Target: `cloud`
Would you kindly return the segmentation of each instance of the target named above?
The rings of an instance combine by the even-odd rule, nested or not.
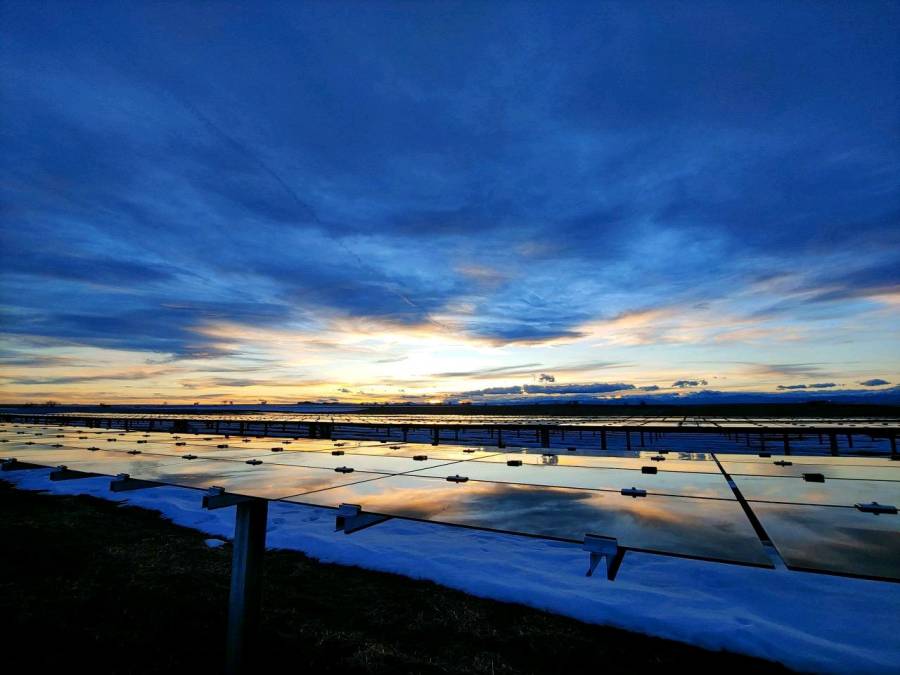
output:
[[[442,372],[433,374],[432,377],[445,379],[448,378],[473,378],[503,374],[507,375],[530,374],[535,367],[540,367],[541,363],[527,363],[507,366],[483,368],[474,370]]]
[[[877,378],[873,378],[875,379],[871,379],[858,383],[867,387],[883,386],[891,383],[883,379]]]
[[[761,364],[751,363],[746,365],[748,366],[747,371],[754,375],[769,377],[793,376],[810,377],[826,375],[822,365],[817,363],[792,363],[770,364]]]
[[[701,380],[679,380],[670,385],[675,388],[688,388],[700,386],[704,386],[708,384],[707,380],[699,379]]]
[[[574,383],[572,384],[550,384],[544,385],[530,384],[499,387],[493,387],[463,392],[457,395],[466,398],[470,398],[483,396],[520,395],[539,395],[602,394],[635,389],[635,385],[623,383]]]
[[[556,381],[556,379],[553,375],[545,373],[541,373],[538,378],[538,381],[541,382],[552,383]]]
[[[32,355],[16,353],[9,353],[5,354],[0,354],[0,366],[29,367],[51,367],[58,366],[73,367],[79,365],[77,361],[70,357],[62,356],[40,355]]]
[[[778,385],[777,390],[791,390],[814,389],[819,389],[832,388],[838,386],[834,383],[815,383],[811,384]]]
[[[98,373],[87,375],[83,375],[36,377],[12,377],[6,378],[9,384],[28,385],[46,385],[75,384],[108,380],[119,381],[134,381],[151,379],[172,371],[162,370],[150,371],[140,370],[142,371],[106,373]]]
[[[635,389],[635,385],[622,383],[589,383],[587,384],[564,384],[542,385],[523,385],[523,391],[528,394],[591,394],[608,393]]]
[[[554,379],[548,381],[555,381],[555,377],[543,372],[547,364],[539,363],[525,363],[507,366],[491,367],[471,370],[434,373],[430,377],[443,379],[450,378],[470,378],[475,379],[498,375],[510,376],[539,374],[539,381],[546,381],[541,377],[550,377]],[[552,369],[559,373],[576,373],[606,369],[621,368],[630,364],[622,362],[600,361],[585,362],[554,365]]]
[[[459,396],[469,398],[471,397],[486,396],[509,395],[520,394],[524,393],[522,385],[512,385],[514,386],[492,387],[458,393]]]

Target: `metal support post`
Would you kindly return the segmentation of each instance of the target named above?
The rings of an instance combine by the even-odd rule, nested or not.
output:
[[[233,675],[249,671],[246,667],[258,633],[263,559],[264,555],[268,504],[266,500],[252,499],[237,503],[233,548],[226,651],[226,673]]]

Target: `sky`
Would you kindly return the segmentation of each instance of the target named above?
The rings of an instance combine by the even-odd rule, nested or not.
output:
[[[258,2],[82,3],[2,0],[0,11],[0,399],[7,401],[116,402],[470,401],[595,399],[751,392],[805,396],[892,390],[900,381],[900,5],[895,2]]]

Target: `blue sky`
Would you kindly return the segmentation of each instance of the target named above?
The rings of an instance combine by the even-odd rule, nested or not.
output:
[[[900,382],[900,7],[890,2],[827,3],[439,3],[59,3],[3,2],[2,18],[2,264],[0,268],[0,385],[7,399],[109,400],[410,399],[607,396],[701,391],[831,392],[888,388]]]

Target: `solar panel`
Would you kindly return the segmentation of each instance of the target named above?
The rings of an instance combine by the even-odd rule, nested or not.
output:
[[[650,496],[635,499],[614,493],[567,488],[475,481],[456,483],[439,478],[404,475],[349,485],[286,499],[291,502],[331,507],[346,503],[359,504],[366,512],[429,521],[581,542],[586,533],[616,537],[621,545],[647,550],[766,566],[769,562],[759,541],[737,502],[733,500],[703,500],[690,498]]]
[[[551,465],[527,465],[515,466],[492,462],[471,461],[461,465],[452,465],[448,468],[473,480],[575,488],[582,489],[619,491],[633,488],[645,490],[649,493],[725,499],[734,499],[733,493],[722,475],[663,471],[653,474],[645,474],[639,471],[622,469],[591,468]],[[449,475],[444,467],[418,471],[419,475],[443,478]]]
[[[787,565],[790,569],[826,572],[900,580],[900,515],[877,515],[861,512],[855,508],[753,503],[752,508]]]
[[[481,461],[503,463],[519,460],[528,465],[548,465],[631,469],[640,471],[644,466],[656,467],[660,470],[721,474],[717,464],[712,460],[711,455],[682,453],[666,453],[652,452],[640,453],[634,457],[603,455],[587,455],[580,452],[576,453],[535,449],[532,448],[493,454],[479,459]]]
[[[356,454],[368,454],[410,458],[416,455],[425,454],[431,459],[435,459],[451,461],[458,461],[483,458],[496,454],[498,450],[489,450],[482,448],[456,448],[445,446],[433,446],[425,444],[410,444],[402,445],[392,444],[366,447],[358,447],[352,451]]]
[[[793,477],[803,477],[804,474],[817,473],[827,478],[900,481],[900,467],[889,467],[863,464],[857,465],[842,463],[827,463],[793,462],[792,458],[780,457],[766,462],[722,462],[725,471],[734,476],[744,475]]]
[[[900,470],[900,463],[887,457],[861,456],[834,456],[812,455],[774,455],[767,457],[760,457],[756,454],[744,454],[714,453],[721,462],[738,464],[747,463],[769,464],[777,460],[787,460],[796,465],[811,464],[826,464],[834,466],[872,466]]]
[[[378,474],[362,472],[340,473],[329,469],[287,466],[270,464],[250,465],[241,462],[214,460],[185,461],[180,464],[168,464],[152,476],[142,475],[138,477],[174,485],[205,489],[215,486],[221,487],[230,493],[267,499],[281,499],[287,497],[362,481],[384,478],[386,474]]]
[[[162,455],[153,455],[147,454],[131,455],[125,452],[93,451],[82,448],[43,448],[39,449],[18,450],[14,453],[4,453],[4,458],[13,457],[21,462],[50,467],[65,465],[76,471],[109,475],[116,475],[120,473],[126,473],[136,476],[157,472],[163,465],[186,461],[179,458]]]
[[[885,504],[900,506],[900,482],[864,480],[832,479],[827,478],[822,482],[813,482],[796,477],[773,477],[732,475],[732,478],[745,498],[750,501],[763,501],[802,504],[815,504],[849,506],[859,503],[876,501]]]
[[[378,478],[384,475],[361,472],[340,473],[329,469],[312,468],[265,464],[252,465],[242,461],[199,458],[191,461],[178,456],[144,453],[133,455],[120,451],[91,451],[85,448],[42,448],[38,449],[18,450],[13,454],[4,453],[4,458],[14,457],[21,462],[53,467],[63,464],[73,471],[111,475],[126,473],[132,478],[186,487],[203,488],[219,486],[237,494],[272,499],[298,494],[311,490],[323,489],[356,481]]]
[[[423,454],[411,456],[387,456],[347,453],[339,455],[328,453],[291,452],[278,454],[264,459],[267,463],[290,466],[302,466],[334,469],[341,467],[349,467],[357,471],[396,474],[443,466],[454,466],[459,463],[452,460],[433,459]]]

